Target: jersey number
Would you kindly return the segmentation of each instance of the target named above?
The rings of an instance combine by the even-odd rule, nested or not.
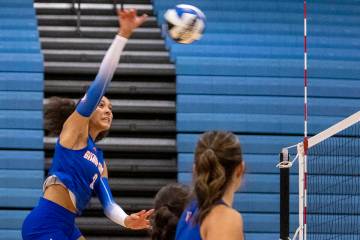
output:
[[[98,177],[98,176],[97,172],[95,175],[94,173],[92,184],[91,182],[90,187],[93,191],[94,188],[94,185]]]

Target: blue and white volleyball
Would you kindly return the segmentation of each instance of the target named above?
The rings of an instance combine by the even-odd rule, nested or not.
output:
[[[205,28],[206,22],[206,18],[204,14],[201,10],[194,6],[185,4],[179,4],[173,9],[168,9],[164,15],[166,21],[168,34],[173,40],[179,43],[185,44],[189,44],[201,38],[203,34]]]

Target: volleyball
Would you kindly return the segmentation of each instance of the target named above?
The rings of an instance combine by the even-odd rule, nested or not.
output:
[[[206,22],[206,18],[204,14],[201,10],[194,6],[186,4],[178,4],[174,9],[169,9],[165,12],[164,17],[165,18],[168,35],[171,38],[175,41],[179,43],[185,44],[189,44],[201,38],[205,29]]]

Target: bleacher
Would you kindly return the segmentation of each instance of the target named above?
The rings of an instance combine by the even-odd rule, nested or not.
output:
[[[176,64],[177,84],[177,120],[178,180],[185,183],[191,183],[193,155],[196,140],[201,132],[213,129],[224,129],[236,132],[241,139],[247,170],[242,189],[236,194],[234,206],[243,214],[246,239],[279,239],[279,170],[275,167],[279,159],[278,155],[282,147],[289,146],[302,140],[304,123],[303,122],[303,73],[304,69],[303,56],[303,1],[279,0],[275,1],[253,0],[215,0],[207,1],[185,0],[153,0],[154,8],[157,14],[159,26],[164,22],[163,13],[177,4],[184,3],[192,4],[200,8],[208,18],[205,34],[201,40],[191,45],[179,45],[166,37],[166,41],[172,61]],[[347,116],[359,110],[360,98],[360,75],[359,68],[360,54],[358,37],[360,33],[360,6],[358,2],[350,0],[340,1],[331,1],[322,0],[308,3],[308,45],[309,107],[309,133],[315,134]],[[296,167],[292,169],[291,184],[291,230],[293,234],[297,224],[297,178]]]
[[[21,228],[23,220],[31,208],[35,206],[41,193],[44,171],[43,135],[42,122],[43,80],[43,58],[41,53],[35,13],[32,0],[0,0],[0,19],[0,240],[16,240],[21,239]]]

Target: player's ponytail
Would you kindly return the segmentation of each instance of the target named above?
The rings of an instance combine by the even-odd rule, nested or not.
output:
[[[225,170],[221,165],[215,153],[212,149],[206,149],[199,157],[199,164],[196,165],[195,171],[197,176],[195,181],[194,188],[199,206],[200,210],[197,217],[198,221],[201,222],[210,211],[212,207],[216,202],[220,200],[224,192],[226,179],[225,178]]]
[[[213,131],[211,132],[207,132],[202,135],[197,145],[195,153],[195,169],[194,189],[199,207],[199,211],[196,217],[196,222],[201,224],[205,218],[216,204],[220,202],[230,182],[236,167],[242,163],[242,155],[239,141],[235,135],[230,132]]]

